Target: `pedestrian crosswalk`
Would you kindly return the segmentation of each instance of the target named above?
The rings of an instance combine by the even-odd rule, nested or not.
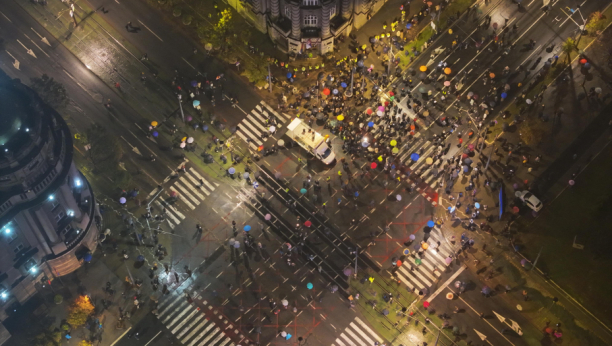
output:
[[[377,335],[367,324],[357,317],[349,324],[331,346],[352,346],[373,345],[377,342],[381,344],[383,343],[382,338]]]
[[[281,125],[291,119],[291,116],[284,113],[280,113],[276,111],[264,101],[261,101],[239,124],[236,134],[246,142],[248,142],[250,147],[254,149],[263,144],[262,133],[269,133],[269,124],[267,120],[271,117],[275,117]]]
[[[441,233],[439,226],[436,225],[431,231],[427,240],[428,248],[420,254],[416,254],[414,258],[410,255],[403,264],[394,270],[397,278],[411,289],[415,289],[419,290],[425,288],[431,287],[438,279],[447,266],[446,258],[454,252],[451,247],[444,238]],[[416,244],[413,246],[422,248],[422,244]],[[416,259],[419,259],[420,264],[417,264]],[[413,248],[409,250],[417,250]]]
[[[157,317],[166,327],[183,345],[192,346],[236,346],[227,333],[231,333],[235,334],[237,340],[242,341],[243,337],[238,329],[236,329],[214,310],[212,308],[207,301],[201,300],[201,296],[197,295],[192,300],[198,300],[205,306],[202,310],[192,304],[183,293],[173,293],[163,298],[158,304],[157,313]],[[215,325],[216,320],[219,324]],[[216,318],[210,318],[216,315]]]
[[[173,204],[165,203],[163,200],[155,199],[154,203],[161,211],[164,207],[166,211],[165,215],[166,217],[165,221],[173,230],[186,217],[179,209],[185,206],[187,210],[193,210],[213,192],[220,184],[213,182],[199,174],[194,168],[189,168],[184,173],[180,173],[177,177],[168,179],[170,186],[165,188],[166,195],[169,196],[174,192],[179,197],[178,202]],[[155,195],[156,189],[149,196]]]
[[[426,140],[422,137],[417,137],[413,143],[406,143],[401,147],[397,156],[401,162],[409,167],[410,172],[417,174],[423,181],[433,189],[439,187],[442,182],[443,176],[439,167],[443,163],[441,160],[437,159],[430,164],[426,162],[428,157],[434,157],[441,149],[435,144],[428,140]],[[411,154],[422,152],[419,159],[416,161],[411,160]]]

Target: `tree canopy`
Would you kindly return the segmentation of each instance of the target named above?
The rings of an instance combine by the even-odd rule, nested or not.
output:
[[[89,297],[85,296],[79,296],[68,309],[68,316],[66,320],[70,325],[74,328],[80,327],[86,323],[88,318],[93,314],[94,310],[94,306],[90,301]]]
[[[41,98],[44,102],[54,109],[59,110],[67,106],[69,101],[68,94],[62,83],[56,81],[44,73],[40,78],[36,77],[30,79],[31,83],[31,87]]]
[[[62,336],[61,331],[54,327],[50,327],[33,338],[31,346],[61,346],[61,340]]]
[[[119,138],[107,132],[105,128],[98,124],[94,124],[86,130],[86,140],[90,145],[89,156],[92,161],[96,173],[106,175],[117,184],[121,186],[129,184],[131,177],[129,173],[120,168],[119,164],[124,154]]]

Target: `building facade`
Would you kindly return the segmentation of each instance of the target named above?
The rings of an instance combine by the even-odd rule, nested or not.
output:
[[[30,89],[16,80],[11,80],[0,72],[0,303],[5,307],[0,314],[0,321],[6,318],[5,310],[12,311],[15,305],[23,303],[36,293],[38,285],[49,280],[72,272],[82,265],[84,257],[88,257],[96,249],[101,219],[91,187],[86,179],[76,168],[72,160],[73,150],[72,137],[67,125],[59,114],[47,105]]]
[[[341,36],[348,36],[353,29],[358,29],[381,8],[385,0],[230,0],[229,4],[261,31],[268,34],[273,41],[277,42],[279,47],[291,53],[301,53],[316,52],[323,54],[333,52],[335,40]]]

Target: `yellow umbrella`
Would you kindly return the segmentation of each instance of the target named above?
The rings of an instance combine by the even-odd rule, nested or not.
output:
[[[427,66],[423,65],[421,66],[419,67],[421,68],[419,68],[421,72],[423,72],[427,71]]]
[[[152,121],[151,124],[151,126],[155,127],[158,126],[158,122],[156,121]]]
[[[390,143],[391,146],[396,146],[397,145],[397,141],[395,140],[391,140]]]
[[[429,243],[423,242],[422,245],[421,245],[424,250],[427,250],[429,245],[427,244]]]
[[[444,73],[448,75],[449,74],[451,73],[451,69],[448,67],[447,67],[444,69]]]
[[[337,120],[339,121],[343,121],[344,120],[344,116],[343,115],[339,115],[338,117],[337,115]]]
[[[187,139],[187,137],[183,137],[181,140],[181,142],[185,142]]]
[[[367,45],[364,44],[362,47],[362,50],[366,50],[367,46]]]
[[[383,161],[383,157],[381,156],[379,156],[378,159],[378,161],[382,162]]]
[[[450,28],[448,31],[449,34],[452,34],[453,32],[452,28],[451,30]]]
[[[431,157],[427,157],[426,159],[426,163],[430,165],[433,163],[433,159]]]

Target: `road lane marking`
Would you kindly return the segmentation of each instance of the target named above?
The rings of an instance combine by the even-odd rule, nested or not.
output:
[[[156,34],[147,26],[141,21],[139,19],[138,22],[142,25],[148,30],[157,38],[161,41],[163,42],[163,39],[162,39]]]

